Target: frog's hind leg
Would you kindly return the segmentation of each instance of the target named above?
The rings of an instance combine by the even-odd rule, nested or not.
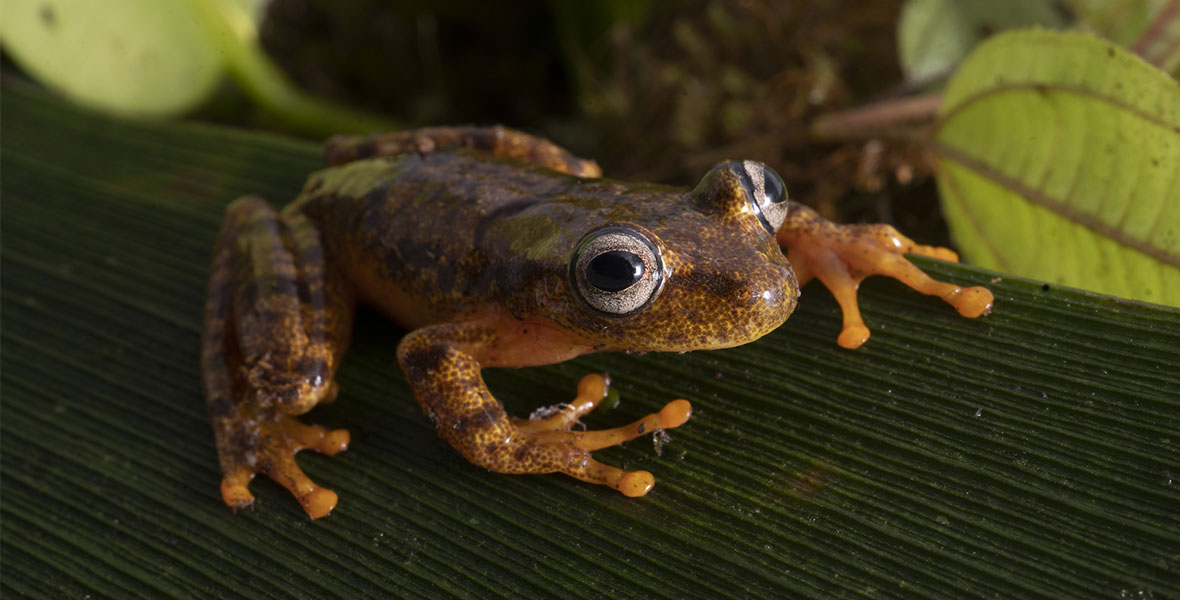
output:
[[[579,418],[593,409],[606,395],[609,382],[604,375],[587,375],[579,385],[577,399],[550,416],[527,420],[510,418],[484,384],[477,359],[463,348],[469,344],[479,345],[482,333],[477,328],[442,324],[416,330],[403,339],[398,349],[399,361],[420,403],[442,437],[472,463],[496,472],[521,474],[564,473],[584,481],[609,486],[631,497],[646,495],[655,480],[647,471],[628,471],[600,463],[591,456],[591,451],[619,444],[643,435],[680,426],[691,416],[691,407],[687,401],[675,400],[661,410],[624,427],[595,431],[569,431]]]
[[[501,126],[484,127],[461,126],[457,127],[434,127],[403,131],[359,136],[335,136],[325,146],[325,160],[330,165],[338,165],[365,158],[411,154],[424,154],[438,149],[467,148],[478,150],[582,177],[601,177],[602,171],[595,161],[580,158],[546,139]]]
[[[992,292],[981,286],[964,287],[933,279],[903,257],[910,252],[957,263],[958,257],[954,252],[945,248],[918,245],[889,225],[875,224],[839,225],[822,218],[812,209],[792,202],[788,214],[777,234],[779,244],[788,248],[787,258],[794,268],[800,287],[813,277],[819,279],[831,292],[841,307],[844,317],[843,328],[837,343],[844,348],[857,348],[869,339],[869,331],[862,320],[857,301],[857,289],[863,279],[874,274],[887,275],[924,294],[937,296],[953,306],[963,317],[977,317],[988,313],[994,300]]]
[[[325,274],[323,254],[316,231],[297,214],[278,215],[262,198],[246,197],[231,204],[223,221],[213,259],[202,339],[202,368],[208,410],[223,474],[222,497],[233,508],[247,507],[254,499],[247,486],[257,473],[263,473],[290,489],[312,518],[328,514],[336,503],[336,494],[313,483],[295,463],[294,453],[309,448],[332,455],[348,447],[348,432],[301,424],[294,416],[335,397],[337,385],[331,380],[348,337],[352,307],[341,283]]]

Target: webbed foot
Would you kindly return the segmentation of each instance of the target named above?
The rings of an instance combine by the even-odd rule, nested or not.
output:
[[[654,477],[648,471],[628,471],[601,463],[590,456],[592,451],[617,445],[643,435],[680,426],[690,418],[692,409],[688,401],[681,399],[672,401],[657,413],[650,414],[628,425],[604,430],[586,431],[571,431],[572,426],[583,416],[592,411],[607,395],[610,381],[606,375],[592,374],[584,376],[578,386],[578,396],[570,403],[556,408],[556,412],[543,418],[512,419],[518,434],[514,437],[512,453],[522,457],[525,464],[543,464],[553,467],[548,471],[559,471],[584,481],[609,486],[629,497],[644,496],[654,486]]]
[[[787,258],[794,268],[800,286],[815,276],[829,289],[841,307],[843,314],[843,327],[837,341],[840,346],[851,349],[859,347],[871,336],[861,317],[857,300],[857,287],[867,276],[880,274],[895,278],[911,288],[924,294],[937,296],[953,306],[962,316],[973,318],[988,314],[994,302],[994,296],[988,289],[980,286],[963,287],[933,279],[904,258],[903,254],[912,253],[957,263],[958,255],[947,248],[918,245],[889,225],[875,224],[838,225],[821,218],[812,210],[800,205],[793,206],[788,220],[778,232],[778,242],[788,248]]]
[[[266,422],[244,421],[235,435],[228,436],[226,447],[221,449],[223,476],[221,491],[224,502],[235,510],[249,506],[255,499],[247,487],[256,474],[262,473],[287,488],[298,500],[309,517],[315,519],[328,515],[337,503],[337,493],[318,485],[306,476],[295,461],[294,455],[301,450],[312,449],[328,455],[333,455],[347,449],[350,440],[349,431],[342,429],[332,430],[319,426],[303,424],[295,416],[283,415],[274,420]]]

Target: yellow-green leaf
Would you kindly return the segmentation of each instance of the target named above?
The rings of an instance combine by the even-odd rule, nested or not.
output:
[[[1129,52],[1085,34],[1026,31],[999,35],[978,47],[951,80],[941,110],[933,144],[941,166],[938,179],[948,223],[964,254],[974,263],[1016,274],[1152,302],[1180,305],[1180,88],[1174,80]]]

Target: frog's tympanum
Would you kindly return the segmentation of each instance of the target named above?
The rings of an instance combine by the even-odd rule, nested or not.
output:
[[[278,213],[259,197],[244,197],[229,206],[215,248],[203,332],[203,384],[223,474],[221,493],[229,507],[244,507],[254,501],[247,484],[260,472],[287,487],[313,519],[329,514],[338,495],[312,482],[297,466],[293,454],[308,447],[330,455],[347,448],[349,432],[302,424],[296,417],[338,396],[333,378],[349,340],[356,303],[369,304],[407,330],[396,355],[420,405],[441,436],[473,464],[502,473],[562,473],[639,497],[655,482],[649,472],[623,470],[594,461],[590,452],[685,423],[692,411],[688,401],[677,400],[632,424],[601,431],[571,430],[605,396],[609,382],[604,375],[585,376],[573,401],[532,419],[510,418],[484,384],[481,368],[544,365],[599,351],[686,351],[732,347],[755,340],[781,325],[795,308],[800,286],[815,276],[830,289],[845,313],[839,345],[855,349],[870,336],[857,310],[856,289],[872,273],[893,276],[921,293],[939,296],[969,318],[987,313],[993,301],[988,290],[934,281],[901,256],[911,252],[955,261],[950,250],[919,246],[886,225],[835,225],[788,199],[782,179],[763,163],[730,160],[713,167],[693,189],[601,179],[599,167],[539,138],[499,128],[436,128],[379,136],[334,138],[326,149],[330,168],[311,175],[299,199]]]

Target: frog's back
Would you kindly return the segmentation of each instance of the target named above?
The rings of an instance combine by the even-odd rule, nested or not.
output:
[[[480,240],[490,222],[525,210],[571,184],[573,177],[472,152],[461,151],[363,160],[317,172],[310,177],[299,200],[289,210],[299,211],[315,222],[321,232],[328,261],[345,274],[362,299],[378,307],[405,326],[415,326],[487,305],[496,291],[494,258],[481,249]]]

